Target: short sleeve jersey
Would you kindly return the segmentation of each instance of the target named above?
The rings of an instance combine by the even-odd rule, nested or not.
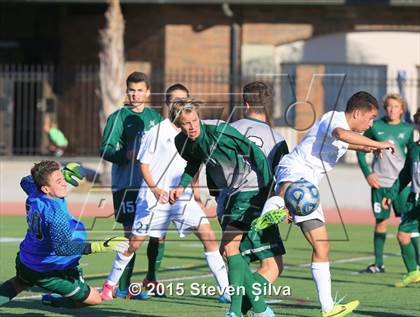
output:
[[[186,166],[186,162],[179,154],[175,146],[175,137],[179,132],[174,128],[168,118],[152,128],[144,134],[137,157],[138,162],[149,165],[150,172],[156,186],[168,192],[179,184],[182,175]],[[156,204],[156,199],[144,180],[143,181],[138,194],[139,203],[147,201],[149,206]],[[191,190],[187,188],[187,192],[191,195]]]
[[[104,131],[101,144],[101,153],[104,159],[113,163],[112,170],[112,186],[113,190],[119,190],[129,188],[139,188],[142,180],[137,160],[129,161],[126,157],[126,152],[131,150],[137,153],[140,146],[140,142],[144,132],[147,131],[163,119],[159,113],[147,107],[141,112],[135,112],[129,106],[125,106],[110,115],[107,121]]]
[[[300,165],[305,169],[311,169],[318,179],[321,179],[324,173],[330,171],[337,163],[340,158],[344,155],[348,148],[348,143],[339,140],[333,136],[333,131],[337,128],[341,128],[347,130],[351,130],[346,119],[344,112],[335,111],[331,111],[324,114],[309,131],[298,145],[294,149],[291,153],[285,156],[282,160],[282,164],[286,161],[291,163],[294,168],[299,168]]]

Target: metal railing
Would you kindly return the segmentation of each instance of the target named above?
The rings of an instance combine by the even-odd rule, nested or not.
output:
[[[37,65],[0,65],[0,155],[37,155],[48,154],[48,137],[45,131],[48,120],[55,122],[70,143],[65,150],[65,155],[84,156],[97,156],[101,135],[99,117],[101,106],[99,87],[98,65],[75,65],[69,66]],[[344,82],[337,78],[325,76],[310,97],[316,102],[317,116],[331,109],[335,101],[338,100],[338,109],[343,110],[346,100],[354,91],[363,89],[373,93],[380,100],[386,92],[399,92],[402,88],[412,110],[417,108],[419,99],[419,75],[405,78],[402,87],[397,74],[388,74],[386,66],[346,65],[334,66],[328,65],[324,68],[329,72],[346,74]],[[206,101],[207,106],[202,113],[202,117],[228,119],[230,111],[229,76],[227,67],[212,68],[195,68],[171,69],[165,72],[157,70],[150,72],[152,93],[151,104],[157,107],[163,107],[163,93],[166,87],[177,82],[183,83],[192,91],[192,97]],[[286,108],[300,99],[299,88],[309,84],[298,69],[299,65],[282,65],[282,76],[270,74],[265,70],[254,69],[243,73],[240,82],[244,84],[253,80],[263,80],[273,85],[275,93],[274,97],[273,122],[283,130],[288,128],[292,130],[297,125],[296,112],[290,111],[291,120],[284,120]],[[293,136],[298,133],[293,132],[287,133],[293,146]],[[238,89],[237,106],[242,105]],[[341,96],[336,96],[341,84]]]

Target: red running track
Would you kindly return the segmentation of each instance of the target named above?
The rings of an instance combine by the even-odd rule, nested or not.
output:
[[[113,215],[113,208],[111,204],[106,204],[103,206],[99,206],[93,203],[89,203],[85,206],[81,203],[69,203],[69,209],[75,217],[79,217],[81,215],[84,217],[94,217],[96,216],[105,217]],[[342,221],[346,224],[375,224],[371,209],[356,209],[344,208],[340,210]],[[25,206],[23,202],[0,202],[0,215],[25,215]],[[326,217],[327,223],[338,224],[336,223],[341,223],[340,215],[337,209],[326,208],[324,211]],[[390,221],[390,224],[399,225],[399,218],[397,218],[392,214]],[[215,212],[214,208],[208,211],[208,217],[215,217]]]

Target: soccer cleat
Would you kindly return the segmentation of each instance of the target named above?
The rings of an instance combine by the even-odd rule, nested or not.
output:
[[[399,288],[403,288],[406,287],[411,284],[415,284],[420,282],[420,271],[418,270],[412,272],[405,274],[404,273],[403,279],[395,283],[395,287]]]
[[[115,292],[115,287],[110,285],[107,281],[103,284],[101,295],[102,300],[106,301],[110,301],[113,299]]]
[[[253,220],[251,224],[251,230],[259,231],[280,223],[287,219],[288,215],[288,214],[287,210],[283,209],[274,209],[267,212],[263,215]]]
[[[53,302],[58,299],[62,298],[62,296],[57,294],[43,294],[42,297],[41,301],[43,305],[53,306]]]
[[[148,277],[145,277],[143,281],[143,288],[148,291],[147,293],[152,296],[159,297],[166,297],[165,292],[165,288],[163,284],[158,281],[151,281],[146,278]]]
[[[273,311],[270,307],[267,306],[266,310],[264,312],[260,313],[255,313],[253,312],[251,316],[254,317],[275,317],[275,315]]]
[[[219,303],[224,304],[230,304],[231,302],[231,298],[229,294],[224,294],[220,296],[218,300]]]
[[[385,272],[385,268],[384,265],[380,266],[378,266],[375,264],[371,264],[370,266],[369,264],[367,268],[360,271],[359,273],[368,273],[372,274],[379,273],[383,273]]]
[[[322,312],[322,317],[340,317],[345,316],[349,314],[355,309],[359,306],[360,302],[357,300],[345,304],[341,304],[335,305],[332,311],[330,312]]]
[[[115,297],[116,297],[129,300],[147,300],[151,298],[152,297],[148,295],[147,291],[141,290],[140,293],[139,293],[135,295],[131,294],[128,289],[124,290],[119,290],[121,289],[117,288],[115,290]]]

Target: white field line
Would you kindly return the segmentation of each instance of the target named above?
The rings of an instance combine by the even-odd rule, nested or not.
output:
[[[201,278],[205,278],[212,277],[212,274],[208,273],[208,274],[193,275],[191,276],[163,279],[159,281],[163,282],[174,282],[178,281],[191,280]],[[360,257],[344,259],[329,262],[332,264],[338,264],[355,262],[375,258],[372,256],[368,256],[364,257]],[[41,299],[42,295],[38,294],[39,295],[31,295],[27,296],[17,297],[13,300],[16,300]],[[180,266],[175,267],[170,267],[167,269],[168,271],[183,268],[187,269],[192,267],[187,265],[186,267]],[[307,263],[305,264],[301,264],[297,266],[301,268],[308,267],[312,264]],[[274,300],[267,303],[277,303],[281,302],[281,300]],[[286,270],[294,267],[286,266],[285,265]],[[95,288],[98,290],[101,290],[100,286]],[[390,255],[384,255],[384,257],[388,257]],[[107,275],[105,273],[99,275]]]

